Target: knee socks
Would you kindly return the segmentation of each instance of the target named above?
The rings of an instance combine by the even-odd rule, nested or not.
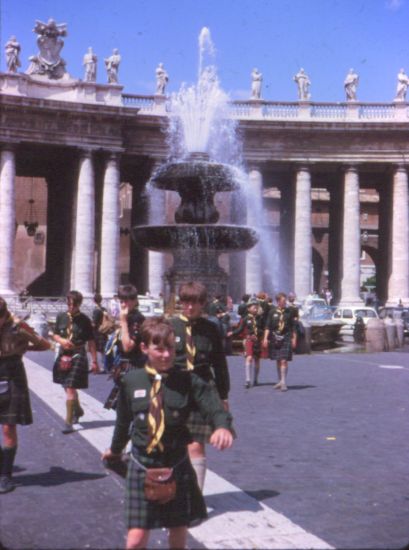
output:
[[[191,463],[195,471],[199,487],[200,488],[202,492],[203,490],[206,472],[206,461],[207,463],[206,457],[198,457],[200,458],[195,458],[191,459]]]
[[[17,446],[13,447],[3,447],[1,455],[2,455],[0,474],[0,476],[4,476],[11,477],[15,458],[17,449]]]

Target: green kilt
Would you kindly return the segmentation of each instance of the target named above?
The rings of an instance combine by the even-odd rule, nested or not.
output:
[[[196,475],[191,465],[190,461],[187,457],[173,469],[177,487],[175,499],[165,504],[159,504],[145,499],[144,492],[144,485],[146,473],[131,457],[129,461],[126,485],[126,496],[125,500],[126,522],[127,529],[137,528],[146,529],[167,528],[189,526],[207,517],[206,506],[197,482]]]
[[[276,348],[273,341],[269,343],[269,358],[273,360],[278,360],[276,361],[282,360],[291,361],[293,353],[292,349],[291,340],[291,333],[289,332],[284,335],[284,339],[280,347]]]
[[[65,388],[84,389],[88,388],[88,370],[89,368],[87,355],[85,347],[81,348],[81,349],[70,352],[64,350],[64,354],[60,352],[53,366],[53,382],[61,385]],[[66,371],[62,371],[59,366],[61,357],[63,355],[72,355],[72,366],[70,370]]]
[[[198,442],[204,444],[210,443],[209,442],[210,437],[213,432],[212,426],[206,422],[204,418],[198,410],[192,410],[189,414],[186,424],[187,428],[188,428],[194,442]]]
[[[20,356],[6,357],[0,359],[0,384],[1,388],[0,401],[0,424],[17,425],[17,424],[26,425],[32,424],[33,422],[27,379],[23,363]]]

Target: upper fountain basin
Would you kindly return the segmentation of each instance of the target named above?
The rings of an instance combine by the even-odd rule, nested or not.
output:
[[[152,177],[151,182],[153,186],[162,189],[178,191],[183,190],[186,186],[207,189],[213,193],[223,191],[231,191],[239,189],[240,185],[238,179],[241,176],[239,170],[229,165],[202,160],[186,160],[188,161],[172,162],[168,163],[160,167]]]

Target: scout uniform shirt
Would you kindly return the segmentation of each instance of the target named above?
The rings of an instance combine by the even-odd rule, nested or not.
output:
[[[199,317],[191,322],[192,330],[192,336],[195,348],[194,364],[194,368],[193,372],[207,382],[214,380],[220,397],[223,401],[227,399],[230,388],[230,381],[226,359],[223,347],[223,343],[218,331],[216,324],[203,317]],[[182,369],[187,369],[186,336],[186,327],[187,323],[179,317],[173,317],[170,321],[175,332],[176,351],[175,362],[175,366]]]
[[[294,313],[292,308],[286,307],[281,309],[276,306],[272,306],[267,317],[266,328],[273,332],[277,332],[282,335],[285,335],[292,332],[294,329]]]
[[[231,414],[224,410],[221,403],[213,389],[196,375],[174,367],[162,376],[163,407],[165,422],[165,429],[160,440],[164,450],[155,447],[149,456],[156,462],[164,466],[171,466],[186,453],[186,447],[191,441],[191,437],[185,423],[193,407],[198,407],[203,416],[211,423],[214,429],[221,428],[231,429]],[[138,456],[147,456],[148,434],[148,418],[150,399],[150,393],[154,378],[144,368],[130,370],[121,381],[117,410],[117,418],[111,446],[112,452],[118,454],[123,450],[129,439],[129,428],[132,422],[132,429],[131,438],[133,446],[137,451]]]

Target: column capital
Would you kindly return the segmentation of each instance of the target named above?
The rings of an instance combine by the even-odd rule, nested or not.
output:
[[[121,155],[122,152],[118,151],[104,151],[104,156],[106,161],[115,161],[119,162]]]
[[[349,163],[343,165],[342,168],[345,174],[346,173],[353,173],[358,174],[359,170],[359,164],[357,163]]]
[[[302,161],[304,162],[297,162],[294,164],[294,168],[293,168],[296,173],[304,171],[307,172],[311,172],[312,165],[313,164],[307,161]]]
[[[408,166],[409,165],[402,162],[400,163],[396,163],[392,165],[393,173],[399,172],[403,172],[407,173]]]
[[[17,143],[0,143],[0,151],[2,152],[6,152],[15,153],[17,147]]]

